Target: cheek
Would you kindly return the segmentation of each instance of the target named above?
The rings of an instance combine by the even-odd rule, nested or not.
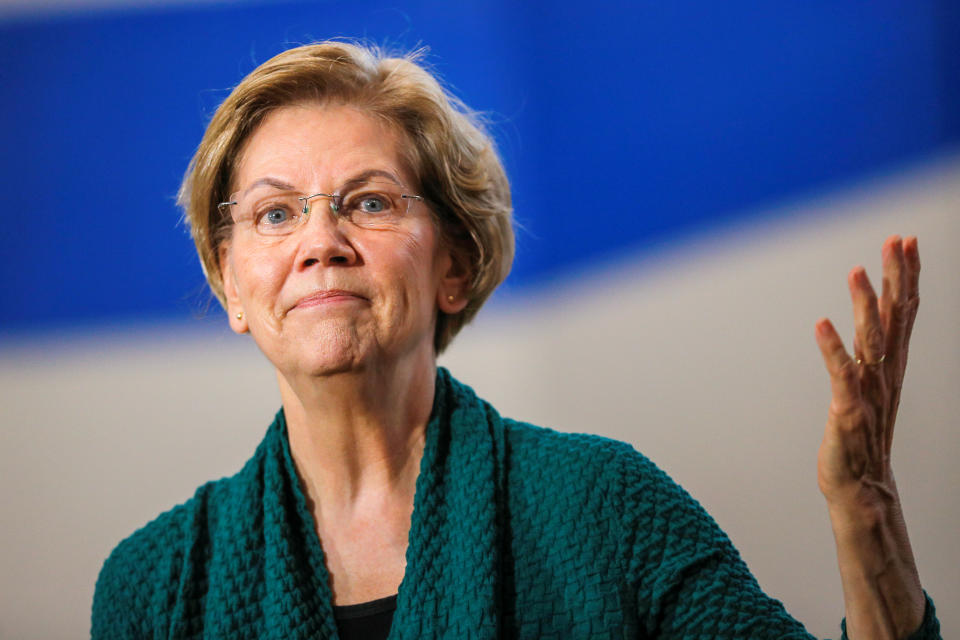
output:
[[[383,304],[381,320],[395,327],[402,325],[421,324],[423,317],[431,314],[435,305],[435,294],[437,283],[434,237],[430,230],[419,230],[367,238],[368,242],[356,246],[368,260],[368,266],[372,267],[377,288]]]
[[[284,280],[285,269],[283,267],[284,262],[275,255],[268,259],[264,256],[253,253],[248,253],[235,260],[235,265],[238,289],[241,297],[245,305],[250,305],[262,313],[264,311],[272,312]]]
[[[432,233],[428,231],[420,234],[412,234],[405,236],[399,245],[398,256],[403,262],[404,268],[397,271],[403,274],[405,287],[409,294],[411,301],[421,299],[432,304],[438,277],[438,260],[435,249],[435,239]]]

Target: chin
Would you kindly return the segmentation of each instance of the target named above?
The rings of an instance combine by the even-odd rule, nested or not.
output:
[[[357,370],[365,365],[374,351],[370,340],[365,339],[364,332],[358,331],[356,327],[339,323],[325,322],[308,327],[304,327],[299,331],[286,331],[281,335],[275,335],[264,344],[257,341],[262,351],[278,370],[286,376],[297,378],[303,376],[317,377]]]
[[[371,349],[352,331],[327,331],[311,340],[302,343],[295,350],[292,365],[302,373],[312,376],[322,376],[358,370],[368,362]]]
[[[401,331],[402,336],[390,336],[397,339],[384,342],[377,339],[377,332],[369,325],[358,326],[350,322],[327,322],[304,327],[299,331],[286,331],[281,344],[274,344],[270,350],[261,348],[274,365],[286,376],[301,377],[321,377],[388,366],[392,360],[402,360],[405,356],[421,347],[420,343],[429,340],[432,346],[432,331],[428,337],[417,339]]]

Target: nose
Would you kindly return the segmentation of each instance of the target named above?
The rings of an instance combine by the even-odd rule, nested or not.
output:
[[[331,209],[328,201],[319,199],[312,202],[309,211],[309,215],[299,230],[299,243],[297,263],[302,270],[316,265],[331,266],[337,265],[346,266],[357,264],[358,255],[338,218]]]

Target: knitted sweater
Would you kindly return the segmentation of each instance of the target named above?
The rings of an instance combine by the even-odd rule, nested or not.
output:
[[[765,596],[725,535],[700,505],[643,456],[625,444],[596,436],[563,434],[506,419],[440,368],[416,489],[405,571],[389,638],[811,638],[777,601]],[[236,475],[200,486],[193,498],[163,514],[119,544],[106,561],[97,582],[92,621],[92,638],[275,638],[279,640],[337,638],[324,554],[292,461],[281,410],[255,454]],[[926,619],[913,639],[939,638],[938,625],[929,600]]]

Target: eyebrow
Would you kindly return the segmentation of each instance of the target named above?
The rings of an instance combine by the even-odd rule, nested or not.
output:
[[[279,179],[271,177],[264,177],[255,181],[245,189],[237,193],[246,194],[261,186],[270,186],[280,190],[293,191],[295,187]]]
[[[400,182],[394,174],[384,170],[374,169],[359,172],[345,181],[344,180],[343,185],[350,185],[358,182],[362,182],[374,177],[383,177],[400,186]],[[240,193],[244,195],[261,186],[268,186],[279,190],[290,191],[295,191],[296,187],[287,183],[280,179],[268,176],[258,179]]]
[[[387,171],[374,169],[362,172],[347,180],[343,184],[350,184],[367,180],[373,177],[383,177],[388,179],[398,185],[401,184],[395,175]]]

